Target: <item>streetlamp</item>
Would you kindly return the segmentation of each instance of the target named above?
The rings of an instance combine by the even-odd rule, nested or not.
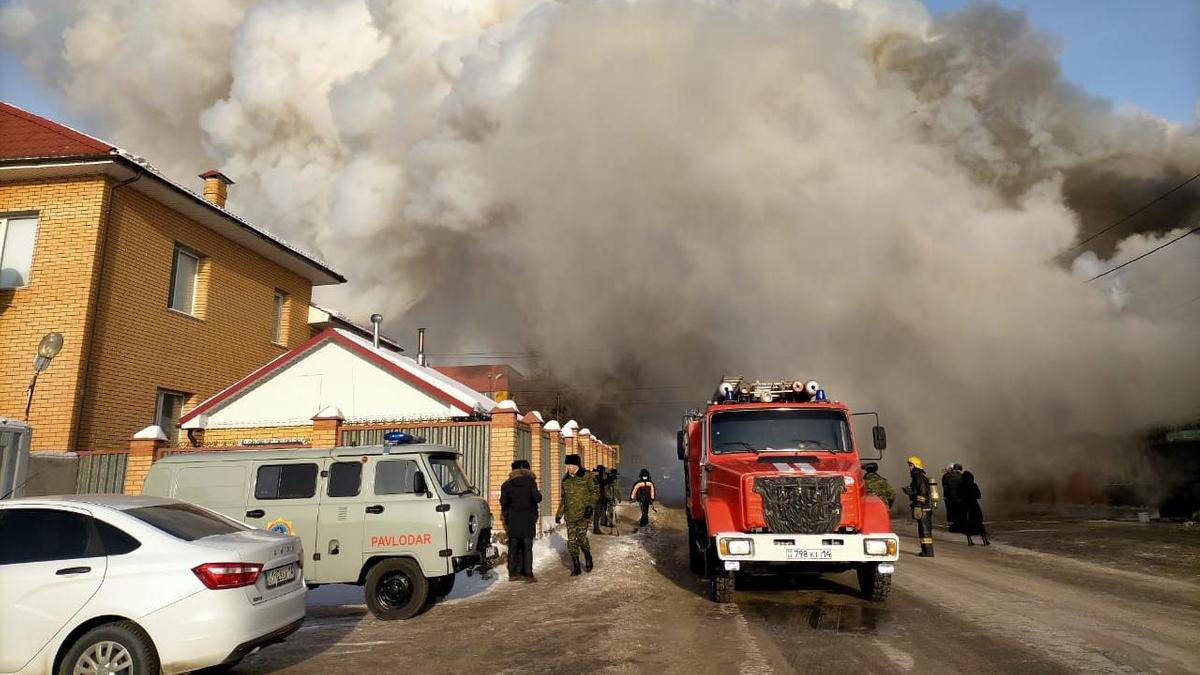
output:
[[[58,332],[50,332],[43,337],[39,344],[33,365],[34,373],[27,391],[27,400],[24,413],[24,420],[28,421],[29,414],[38,377],[42,371],[48,368],[52,359],[61,351],[63,344],[62,334]]]

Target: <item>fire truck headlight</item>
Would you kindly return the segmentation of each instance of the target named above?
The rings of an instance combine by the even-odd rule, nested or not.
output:
[[[866,555],[881,556],[886,556],[895,555],[896,551],[896,544],[895,540],[887,539],[864,539],[864,550]]]
[[[736,538],[722,538],[719,543],[722,555],[741,556],[753,555],[753,541],[750,539]]]

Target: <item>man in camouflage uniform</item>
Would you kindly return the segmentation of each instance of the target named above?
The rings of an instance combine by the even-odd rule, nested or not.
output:
[[[581,573],[579,556],[582,552],[584,559],[584,569],[589,573],[593,568],[593,561],[588,540],[588,525],[599,497],[599,489],[595,476],[583,469],[580,455],[570,454],[565,457],[566,473],[562,479],[560,504],[555,518],[556,524],[561,523],[564,517],[567,521],[568,541],[568,549],[573,565],[571,576],[577,576]]]
[[[881,499],[888,506],[889,512],[893,505],[895,498],[895,493],[886,479],[878,473],[878,464],[874,462],[863,464],[863,469],[865,473],[863,479],[867,494],[875,496]]]

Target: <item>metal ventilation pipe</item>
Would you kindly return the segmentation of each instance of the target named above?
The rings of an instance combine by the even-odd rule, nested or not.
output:
[[[382,315],[376,313],[370,316],[370,320],[373,325],[373,329],[372,340],[374,349],[378,349],[380,345],[380,325],[383,319]]]
[[[418,343],[417,364],[420,366],[426,366],[425,345],[425,328],[418,328]]]

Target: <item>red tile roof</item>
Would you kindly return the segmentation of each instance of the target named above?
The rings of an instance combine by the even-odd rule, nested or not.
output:
[[[48,157],[108,154],[114,147],[84,134],[6,103],[0,101],[0,159],[35,157]]]

